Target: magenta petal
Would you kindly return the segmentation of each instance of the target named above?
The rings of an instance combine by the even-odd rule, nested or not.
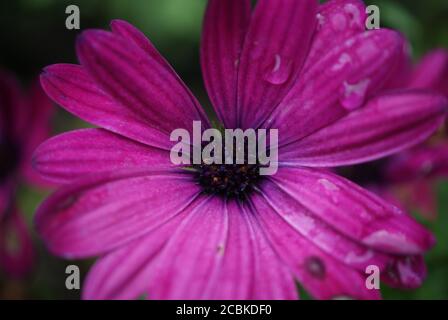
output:
[[[198,199],[186,210],[158,228],[139,238],[100,258],[88,274],[83,292],[83,299],[135,299],[148,294],[150,285],[157,279],[157,275],[154,263],[162,250],[164,246],[182,222],[183,219],[187,219],[197,205],[204,202],[204,199]]]
[[[169,150],[171,146],[168,135],[156,128],[152,127],[152,123],[131,109],[119,103],[103,91],[87,73],[83,67],[77,65],[63,64],[57,64],[45,68],[44,72],[41,76],[41,82],[44,89],[48,96],[68,111],[86,121],[139,142]]]
[[[370,192],[345,179],[324,170],[298,168],[283,168],[272,178],[277,184],[281,188],[305,208],[317,217],[348,237],[364,245],[374,249],[394,254],[411,255],[420,254],[430,249],[435,243],[433,235],[400,209],[386,202]]]
[[[93,173],[108,172],[123,169],[167,168],[172,167],[169,152],[142,144],[102,129],[83,129],[62,134],[52,138],[41,145],[36,151],[34,155],[33,164],[34,168],[44,177],[50,181],[58,183],[65,183],[70,182],[84,175]]]
[[[162,252],[158,262],[158,268],[153,272],[156,274],[153,285],[149,292],[150,298],[163,299],[296,299],[297,295],[293,279],[291,275],[272,250],[261,231],[256,221],[251,219],[246,211],[241,208],[234,202],[225,203],[221,198],[211,198],[200,207],[196,207],[192,215],[183,222],[181,226],[174,234]]]
[[[415,289],[421,286],[426,277],[427,273],[426,265],[422,256],[410,256],[408,257],[397,257],[394,262],[382,275],[382,281],[383,281],[390,286],[396,288],[400,288]]]
[[[439,90],[442,94],[448,95],[448,50],[444,49],[438,49],[432,51],[423,57],[413,74],[409,86],[412,88],[421,88]]]
[[[314,297],[318,299],[354,298],[357,299],[379,299],[380,295],[378,290],[368,290],[365,285],[365,277],[358,271],[349,267],[333,258],[332,256],[319,249],[310,241],[295,230],[286,222],[261,198],[255,203],[259,219],[266,234],[280,258],[286,263],[297,278],[301,285]]]
[[[440,144],[425,146],[421,146],[402,153],[392,158],[387,167],[385,173],[389,179],[395,182],[406,182],[427,177],[448,177],[448,143],[442,143]]]
[[[45,94],[40,86],[39,82],[35,82],[31,88],[28,99],[28,126],[26,131],[23,145],[21,167],[20,169],[22,174],[28,183],[38,186],[45,186],[45,183],[32,167],[32,156],[36,148],[51,135],[51,124],[55,109],[52,102]]]
[[[364,272],[365,268],[370,265],[375,265],[383,270],[389,262],[390,258],[384,254],[377,252],[355,240],[351,239],[328,224],[293,198],[274,183],[267,181],[262,188],[262,198],[257,196],[252,199],[256,207],[258,203],[262,203],[266,202],[281,218],[303,237],[308,239],[315,246],[330,256],[354,269]]]
[[[101,254],[118,247],[156,228],[182,212],[200,191],[189,178],[177,173],[172,173],[147,169],[121,171],[114,173],[91,175],[74,183],[61,188],[43,202],[37,211],[35,219],[37,229],[52,253],[69,258],[87,257]]]
[[[142,49],[161,65],[167,68],[172,68],[160,54],[154,46],[144,34],[138,29],[131,24],[123,20],[113,20],[110,25],[112,32],[123,37],[133,42]]]
[[[191,128],[193,120],[202,120],[204,124],[208,123],[202,108],[190,92],[171,69],[159,59],[147,54],[141,47],[121,36],[109,32],[97,30],[90,30],[83,33],[77,44],[77,51],[81,63],[100,86],[112,97],[133,111],[135,115],[145,118],[151,127],[169,135],[173,129],[182,128]]]
[[[275,128],[279,130],[280,146],[296,141],[334,122],[348,113],[363,106],[364,102],[379,90],[386,80],[391,68],[396,64],[401,52],[402,39],[398,34],[389,30],[383,29],[370,31],[355,35],[339,45],[332,48],[318,61],[303,71],[291,90],[264,125],[269,128]]]
[[[244,40],[249,23],[251,14],[251,5],[249,0],[230,0],[226,1],[216,0],[210,0],[207,9],[205,16],[201,46],[201,62],[204,79],[208,93],[215,110],[227,128],[237,128],[237,110],[236,105],[237,81],[239,62]]]
[[[364,3],[360,0],[330,0],[320,6],[317,15],[317,30],[315,35],[314,35],[310,51],[306,60],[304,71],[316,63],[327,53],[329,49],[342,43],[349,38],[365,31],[365,26],[366,16]],[[341,67],[348,62],[341,59]]]
[[[377,97],[368,102],[365,107],[352,113],[331,125],[287,147],[285,151],[280,150],[280,162],[291,162],[299,166],[330,167],[356,164],[373,160],[387,156],[422,142],[435,132],[442,123],[445,117],[448,104],[445,98],[441,96],[424,93],[408,91],[410,92],[385,94]]]
[[[156,278],[149,292],[149,297],[156,299],[200,299],[208,298],[210,279],[218,269],[224,255],[228,229],[228,216],[224,208],[224,202],[219,198],[211,197],[193,210],[172,236],[157,261]]]
[[[14,207],[12,212],[7,216],[1,219],[0,224],[0,268],[11,277],[20,278],[25,276],[33,266],[34,260],[34,251],[30,232],[23,218],[16,207]]]
[[[305,0],[301,1],[289,0],[259,0],[253,15],[245,41],[239,65],[238,84],[238,103],[239,127],[248,128],[258,127],[268,116],[286,94],[295,80],[303,65],[307,54],[316,23],[316,14],[318,5],[316,0]]]

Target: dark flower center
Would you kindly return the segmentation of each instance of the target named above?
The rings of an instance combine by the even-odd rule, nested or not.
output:
[[[0,181],[4,180],[8,175],[16,169],[19,163],[20,157],[20,151],[17,143],[15,143],[12,139],[8,139],[8,137],[0,137]]]
[[[205,194],[217,195],[229,198],[235,198],[243,200],[251,193],[255,190],[257,185],[262,179],[259,173],[259,164],[210,164],[212,165],[203,164],[195,166],[195,178],[202,187]]]

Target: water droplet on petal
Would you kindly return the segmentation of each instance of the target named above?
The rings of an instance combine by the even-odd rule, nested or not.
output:
[[[338,71],[342,69],[347,65],[349,65],[352,61],[352,59],[350,55],[346,53],[343,53],[339,58],[338,62],[334,65],[333,66],[331,70],[334,71]]]
[[[292,69],[291,62],[286,60],[277,54],[274,59],[274,61],[267,71],[264,76],[264,80],[272,84],[276,85],[280,85],[285,83],[289,78],[291,74]]]
[[[325,23],[325,16],[321,15],[323,14],[318,13],[316,16],[318,24],[317,27],[319,31]]]
[[[326,179],[319,179],[318,182],[320,184],[328,191],[339,191],[339,187],[335,185],[335,184],[330,181]]]
[[[357,83],[353,84],[346,82],[343,83],[342,96],[340,100],[343,107],[350,111],[351,111],[360,107],[364,104],[365,99],[370,82],[370,79],[365,79]]]

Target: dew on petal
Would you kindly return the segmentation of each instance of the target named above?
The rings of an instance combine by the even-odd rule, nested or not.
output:
[[[316,16],[318,23],[318,31],[325,23],[325,18],[322,14],[318,13]]]
[[[326,179],[319,179],[318,182],[320,184],[328,191],[339,191],[339,187],[338,187],[333,183]]]
[[[305,262],[305,266],[307,271],[314,277],[320,279],[324,278],[326,270],[324,262],[319,258],[314,256],[310,257],[308,257]]]
[[[370,79],[365,79],[355,84],[351,84],[346,81],[343,83],[342,94],[340,101],[343,107],[350,111],[351,111],[360,107],[364,104],[365,99],[370,82]]]
[[[349,54],[345,53],[343,53],[339,58],[338,62],[334,65],[333,66],[331,70],[334,71],[338,71],[344,68],[344,67],[352,62],[351,56]]]
[[[379,246],[389,248],[396,248],[405,249],[411,252],[417,252],[421,249],[416,245],[409,241],[407,239],[404,234],[391,233],[385,230],[380,230],[370,234],[361,240],[368,245],[373,246]]]
[[[291,62],[286,60],[277,54],[274,58],[274,62],[272,64],[268,69],[264,76],[264,80],[272,84],[276,85],[280,85],[285,83],[289,78],[291,74],[292,69]]]

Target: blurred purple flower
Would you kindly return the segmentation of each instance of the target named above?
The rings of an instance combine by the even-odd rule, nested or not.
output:
[[[33,86],[28,95],[22,93],[19,85],[12,76],[0,71],[0,200],[0,266],[8,275],[16,277],[24,276],[29,270],[33,263],[33,251],[31,239],[27,226],[16,204],[16,195],[19,184],[23,179],[29,183],[36,184],[43,182],[31,167],[32,154],[37,146],[50,136],[50,118],[52,114],[52,105],[41,89],[38,83]]]
[[[249,0],[211,0],[206,11],[201,50],[201,63],[208,93],[218,115],[226,128],[275,128],[279,130],[279,170],[276,175],[258,179],[243,187],[238,181],[247,181],[245,166],[236,176],[226,176],[231,170],[224,166],[220,168],[225,176],[216,176],[205,164],[189,171],[174,167],[169,160],[170,134],[176,128],[190,129],[196,119],[208,124],[200,105],[173,70],[142,33],[126,22],[112,21],[112,32],[93,30],[84,32],[76,44],[80,65],[59,64],[47,67],[41,78],[44,89],[51,98],[70,112],[101,128],[72,131],[50,139],[36,151],[34,165],[44,177],[64,185],[43,203],[36,214],[37,228],[52,253],[68,258],[101,257],[89,273],[83,292],[83,298],[135,298],[144,294],[156,299],[297,299],[295,278],[316,298],[325,299],[343,296],[365,299],[380,298],[379,291],[366,289],[364,272],[367,265],[377,265],[382,271],[382,279],[393,286],[409,288],[419,286],[425,275],[425,266],[421,255],[434,245],[433,236],[401,210],[358,186],[321,168],[359,163],[386,156],[423,141],[439,127],[446,116],[446,99],[424,91],[404,90],[378,94],[401,59],[403,38],[391,30],[364,31],[364,4],[355,0],[334,0],[320,6],[313,0],[260,0],[252,13]],[[215,191],[198,178],[202,174],[211,174],[217,183]],[[221,196],[221,189],[242,196],[237,198]]]

